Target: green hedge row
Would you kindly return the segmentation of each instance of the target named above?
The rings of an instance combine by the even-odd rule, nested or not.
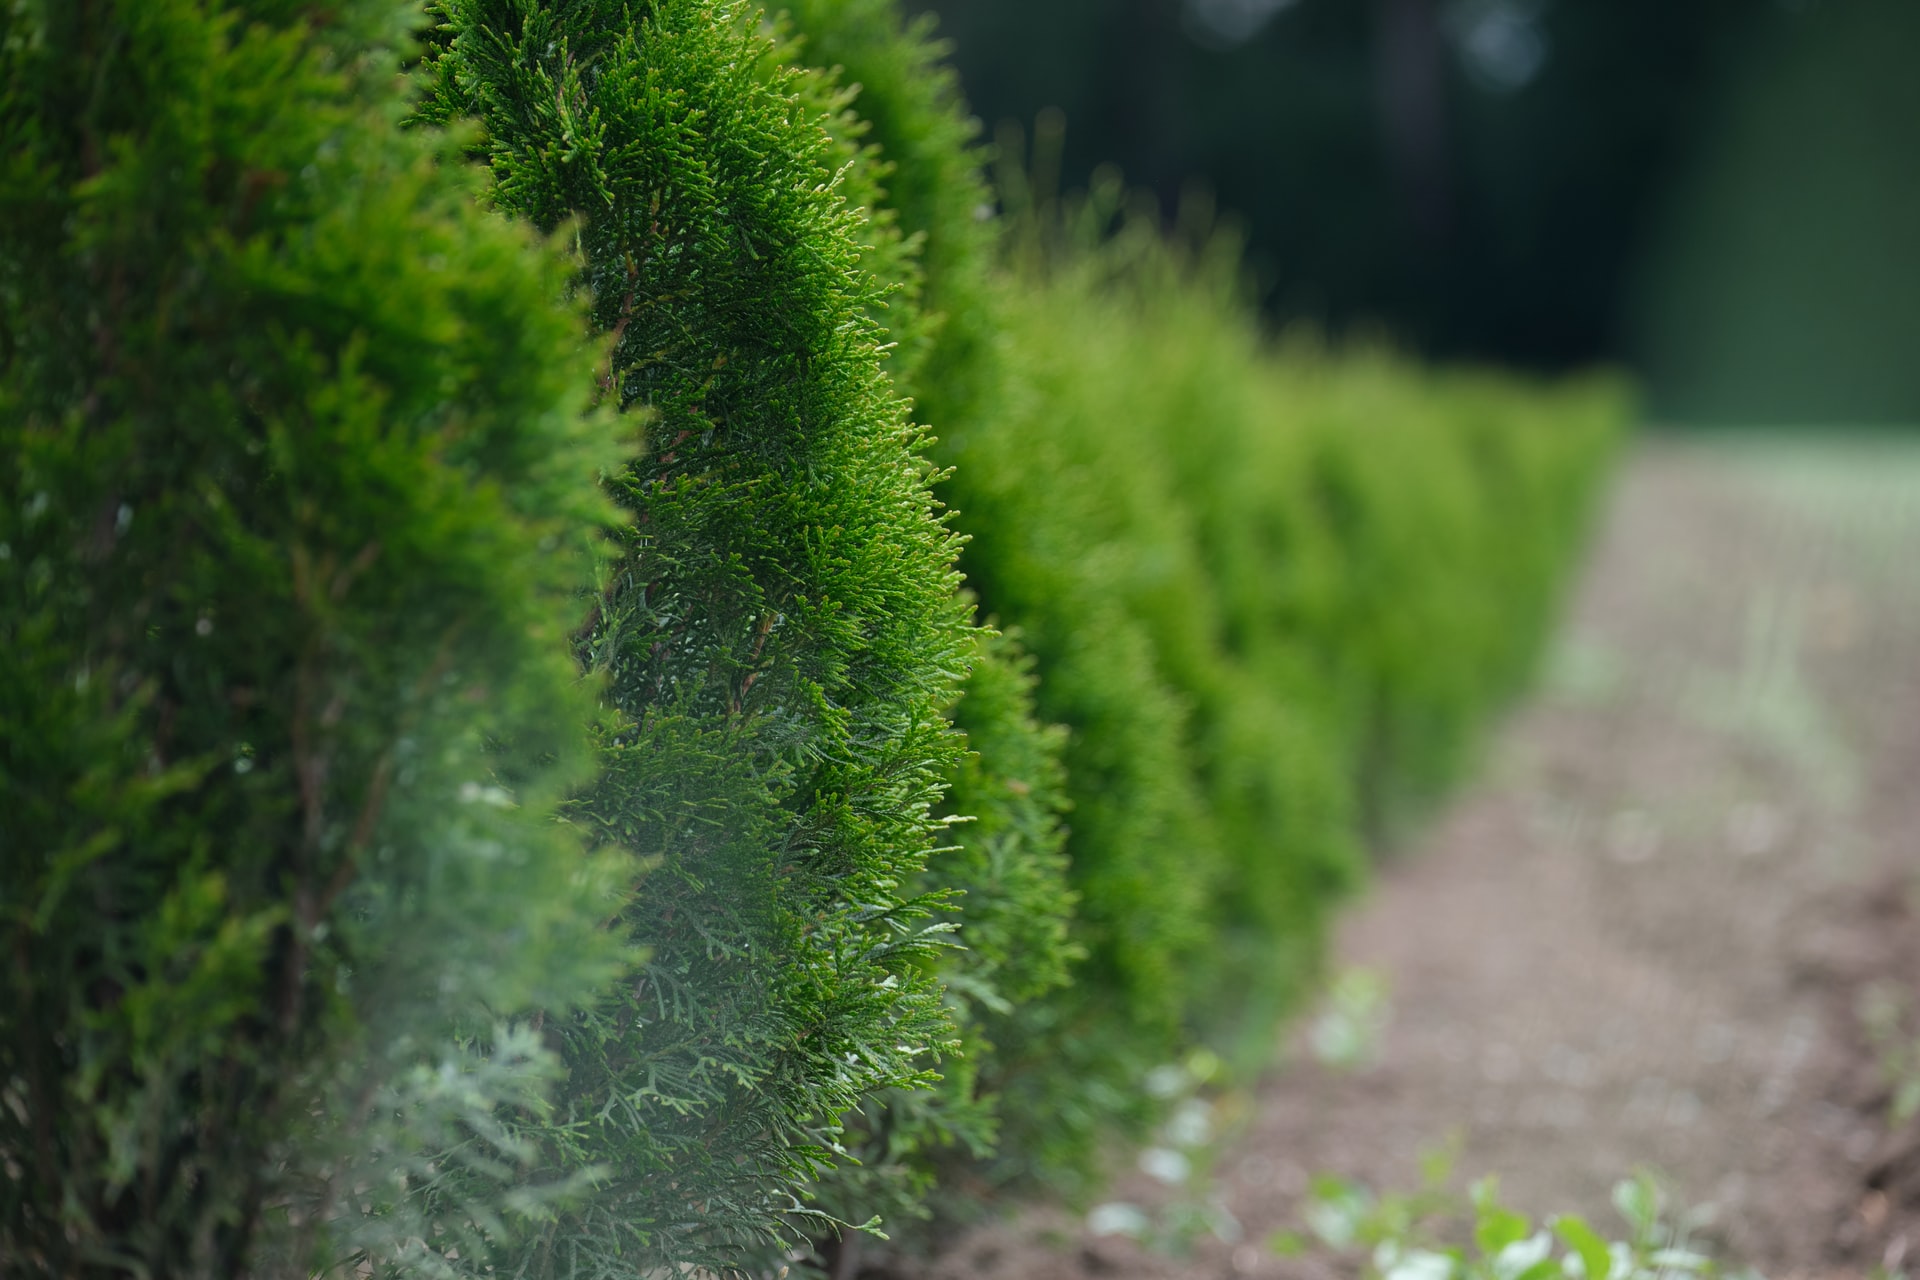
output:
[[[602,775],[576,806],[583,824],[655,864],[620,923],[652,958],[562,1037],[569,1076],[550,1141],[562,1174],[596,1170],[597,1195],[524,1242],[517,1263],[538,1273],[602,1275],[675,1261],[722,1269],[806,1222],[794,1198],[834,1161],[835,1120],[874,1092],[930,1083],[933,1051],[951,1035],[931,969],[942,900],[914,886],[933,844],[942,776],[958,766],[959,741],[943,715],[973,649],[949,531],[935,511],[918,429],[882,370],[881,279],[861,267],[863,220],[834,177],[851,155],[826,132],[832,95],[777,58],[746,12],[705,0],[660,0],[637,14],[627,0],[533,6],[509,0],[446,0],[430,113],[477,118],[498,208],[547,230],[572,222],[593,323],[615,343],[602,382],[623,411],[643,416],[651,447],[609,482],[631,519],[576,650],[619,716],[602,737]]]
[[[1305,334],[1273,346],[1241,296],[1239,246],[1200,217],[1170,238],[1150,213],[1126,210],[1117,178],[1068,207],[1035,191],[1011,137],[1001,155],[1003,225],[979,216],[991,204],[962,100],[925,23],[903,23],[892,0],[786,0],[801,56],[848,84],[883,173],[887,214],[920,243],[919,315],[900,325],[903,342],[930,343],[906,380],[951,472],[940,490],[969,541],[960,563],[988,618],[1016,627],[1038,661],[1037,713],[1064,727],[1069,881],[1078,899],[1071,984],[979,1020],[970,1075],[1002,1126],[994,1155],[959,1172],[938,1149],[884,1152],[972,1187],[1081,1186],[1096,1176],[1103,1138],[1152,1114],[1142,1077],[1200,1040],[1246,1070],[1266,1060],[1275,1025],[1313,978],[1327,913],[1358,874],[1361,849],[1383,844],[1470,762],[1482,723],[1525,681],[1628,403],[1605,379],[1547,388],[1488,373],[1426,371],[1381,349],[1331,353]]]
[[[1260,336],[1227,237],[1168,238],[1109,184],[1075,206],[1033,199],[1009,162],[998,220],[956,84],[931,36],[884,0],[797,0],[772,19],[730,0],[439,0],[428,15],[392,0],[106,0],[87,7],[16,5],[0,17],[0,294],[0,610],[5,994],[0,1011],[0,1251],[36,1272],[646,1275],[680,1265],[741,1274],[822,1253],[848,1271],[860,1223],[967,1214],[1035,1181],[1070,1190],[1095,1178],[1104,1144],[1152,1118],[1146,1074],[1204,1043],[1251,1070],[1314,974],[1323,924],[1363,859],[1470,761],[1479,726],[1524,680],[1625,404],[1610,385],[1543,387]],[[394,74],[410,30],[426,42],[406,83]]]
[[[585,414],[595,356],[565,295],[566,255],[476,207],[480,185],[439,134],[402,130],[398,53],[415,14],[385,0],[310,6],[106,0],[89,6],[13,5],[0,12],[0,735],[0,1256],[9,1275],[303,1275],[342,1253],[420,1263],[422,1238],[474,1254],[504,1218],[535,1213],[563,1187],[528,1179],[530,1151],[501,1122],[538,1112],[557,1063],[521,1018],[584,1004],[635,958],[600,922],[617,907],[627,859],[555,815],[555,802],[591,780],[590,705],[566,652],[597,531],[615,519],[593,476],[616,458],[610,421]],[[412,1192],[444,1175],[461,1183],[434,1207]]]

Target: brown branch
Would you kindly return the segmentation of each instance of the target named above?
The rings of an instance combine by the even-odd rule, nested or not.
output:
[[[357,874],[359,856],[368,845],[383,813],[392,775],[393,749],[390,744],[377,761],[369,779],[367,797],[361,808],[341,860],[319,898],[311,904],[307,927],[312,928],[349,886]],[[400,727],[401,738],[413,727],[421,701],[452,664],[454,643],[464,627],[464,621],[456,621],[443,636],[433,661],[417,680],[409,700],[410,714]]]
[[[318,847],[323,831],[322,790],[326,769],[308,730],[315,695],[317,647],[324,633],[318,627],[308,629],[309,643],[304,645],[295,666],[293,711],[289,728],[290,749],[302,813],[302,833],[293,855],[295,884],[294,921],[286,927],[290,936],[284,960],[278,1006],[280,1032],[290,1034],[297,1023],[302,1003],[301,991],[307,962],[307,936],[313,920],[313,905],[308,873],[311,854]],[[301,612],[310,612],[314,596],[315,575],[311,558],[304,546],[296,542],[289,551],[293,601]]]
[[[329,597],[335,602],[341,601],[354,581],[376,561],[383,549],[377,539],[368,542],[348,565],[333,577],[329,590]]]
[[[618,348],[627,326],[635,315],[635,305],[637,298],[639,271],[637,263],[630,252],[626,256],[627,275],[629,287],[623,299],[616,322],[610,328],[606,363],[597,381],[602,394],[612,393],[614,380],[614,364]]]
[[[55,1148],[52,1120],[60,1104],[51,1087],[44,1058],[42,1037],[29,1031],[25,1038],[25,1052],[37,1175],[43,1187],[58,1186],[59,1169]],[[32,947],[29,927],[16,927],[14,938],[14,958],[18,974],[25,1024],[31,1026],[38,1021],[37,998],[32,969]]]

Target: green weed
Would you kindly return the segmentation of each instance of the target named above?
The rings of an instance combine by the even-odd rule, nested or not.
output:
[[[1269,1244],[1284,1257],[1320,1252],[1358,1260],[1369,1280],[1665,1280],[1755,1277],[1751,1271],[1730,1269],[1696,1244],[1695,1236],[1706,1217],[1701,1211],[1673,1215],[1668,1196],[1655,1176],[1644,1171],[1616,1184],[1611,1197],[1626,1231],[1607,1234],[1579,1215],[1563,1214],[1538,1222],[1502,1202],[1496,1177],[1480,1178],[1463,1197],[1447,1188],[1453,1160],[1442,1154],[1426,1158],[1421,1188],[1409,1193],[1378,1193],[1359,1182],[1326,1175],[1314,1179],[1303,1214],[1304,1230],[1278,1233]]]
[[[1876,1056],[1881,1077],[1890,1092],[1889,1119],[1894,1126],[1903,1125],[1920,1113],[1920,1035],[1910,1027],[1913,999],[1910,993],[1891,980],[1871,984],[1861,991],[1854,1006],[1861,1026]]]

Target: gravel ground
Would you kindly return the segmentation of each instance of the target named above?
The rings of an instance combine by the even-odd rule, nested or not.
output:
[[[1687,1204],[1712,1206],[1711,1245],[1771,1276],[1866,1276],[1881,1264],[1920,1263],[1920,1131],[1889,1124],[1889,1094],[1855,1008],[1865,987],[1920,988],[1920,442],[1735,438],[1684,443],[1654,438],[1638,446],[1624,468],[1539,693],[1497,733],[1478,780],[1389,861],[1340,931],[1338,963],[1378,974],[1390,994],[1370,1066],[1328,1068],[1296,1033],[1256,1091],[1213,1101],[1221,1138],[1192,1181],[1173,1186],[1131,1170],[1110,1193],[1161,1224],[1211,1195],[1232,1217],[1177,1254],[1091,1229],[1086,1215],[1043,1208],[959,1238],[935,1260],[861,1273],[929,1280],[1337,1276],[1331,1263],[1277,1257],[1263,1242],[1297,1222],[1309,1175],[1325,1172],[1411,1189],[1421,1151],[1456,1142],[1458,1181],[1493,1172],[1515,1206],[1537,1214],[1571,1209],[1610,1224],[1609,1187],[1637,1167],[1657,1168]]]

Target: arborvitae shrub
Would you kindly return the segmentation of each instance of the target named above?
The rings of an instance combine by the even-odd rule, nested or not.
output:
[[[925,26],[903,24],[891,0],[787,0],[804,57],[853,84],[902,231],[922,238],[923,306],[937,318],[913,387],[952,475],[942,490],[970,541],[961,563],[985,607],[1019,628],[1038,660],[1037,712],[1067,725],[1071,880],[1083,895],[1076,933],[1091,953],[1072,989],[1025,1003],[987,1034],[995,1049],[975,1062],[1003,1123],[994,1179],[1041,1176],[1057,1187],[1089,1168],[1102,1132],[1151,1113],[1140,1078],[1202,1034],[1250,1065],[1264,1060],[1275,1020],[1314,973],[1325,916],[1389,817],[1457,774],[1488,711],[1525,676],[1623,406],[1611,388],[1547,391],[1484,375],[1430,374],[1385,356],[1273,351],[1240,293],[1238,247],[1217,236],[1170,248],[1152,215],[1112,224],[1118,180],[1075,212],[1032,200],[1016,155],[1005,169],[1011,232],[980,216],[989,202],[956,86]]]
[[[864,138],[887,166],[885,198],[905,234],[920,237],[924,309],[931,314],[931,345],[908,383],[936,439],[935,456],[955,468],[941,489],[972,541],[961,561],[986,610],[1021,624],[1023,644],[1038,657],[1035,715],[1073,727],[1064,747],[1071,888],[1079,893],[1074,991],[1034,997],[1006,1010],[976,1009],[978,1045],[969,1058],[975,1095],[988,1099],[1001,1131],[992,1167],[995,1180],[1043,1171],[1057,1185],[1074,1169],[1089,1176],[1098,1136],[1119,1117],[1149,1112],[1138,1079],[1177,1050],[1183,1010],[1177,975],[1206,942],[1200,911],[1216,856],[1212,830],[1183,754],[1187,712],[1179,695],[1155,672],[1148,637],[1110,592],[1114,560],[1099,553],[1097,522],[1043,429],[1031,454],[1015,441],[1015,425],[1046,415],[1050,392],[1027,377],[1004,320],[1009,282],[994,269],[999,231],[957,83],[926,23],[904,24],[891,0],[794,0],[787,8],[804,58],[859,89],[851,109],[872,126]],[[1027,588],[1039,597],[1059,593],[1052,608],[1023,613]],[[1065,894],[1035,892],[1022,909],[1043,912]],[[1036,560],[1015,548],[1046,546]]]
[[[1482,374],[1426,371],[1382,352],[1265,341],[1238,287],[1238,244],[1215,237],[1169,242],[1155,218],[1139,215],[1102,239],[1098,207],[1085,207],[1083,228],[1041,222],[1023,267],[1035,282],[1004,313],[1030,360],[1060,382],[1045,420],[1022,428],[1057,435],[1113,504],[1130,503],[1104,535],[1126,574],[1117,589],[1153,636],[1159,669],[1192,701],[1192,757],[1231,862],[1210,912],[1216,947],[1196,969],[1190,1006],[1195,1028],[1263,1057],[1274,1017],[1313,969],[1322,921],[1352,872],[1354,850],[1390,836],[1392,819],[1458,776],[1490,715],[1529,673],[1625,403],[1604,383],[1542,389]]]
[[[821,1179],[814,1196],[838,1216],[856,1221],[875,1213],[894,1226],[927,1212],[921,1197],[936,1178],[994,1153],[1000,1132],[995,1036],[1013,1010],[1066,983],[1080,948],[1067,937],[1075,896],[1066,883],[1064,731],[1036,720],[1033,663],[1015,636],[986,637],[953,715],[970,748],[946,805],[959,819],[946,835],[952,846],[934,856],[923,884],[961,893],[953,921],[960,946],[941,955],[938,972],[960,1037],[959,1051],[942,1062],[942,1081],[932,1092],[890,1093],[849,1118],[846,1143],[860,1163],[843,1164]],[[889,2],[823,0],[795,5],[783,13],[802,60],[834,76],[850,99],[848,134],[858,138],[878,215],[910,235],[909,287],[894,294],[881,316],[896,347],[887,371],[937,437],[961,430],[995,393],[999,365],[992,349],[1000,342],[982,269],[995,235],[971,151],[972,124],[956,111],[957,86],[923,29],[907,30]],[[943,438],[935,452],[952,452]]]
[[[849,111],[868,127],[861,137],[883,167],[881,212],[895,218],[901,231],[916,239],[916,263],[925,286],[920,291],[924,352],[907,377],[897,365],[890,372],[912,392],[918,416],[948,448],[980,415],[992,413],[1005,388],[998,348],[1006,341],[998,323],[991,267],[998,237],[993,194],[982,177],[974,144],[978,125],[967,115],[955,72],[944,62],[945,47],[934,38],[930,14],[905,23],[893,0],[787,0],[767,6],[786,17],[798,41],[796,56],[812,67],[838,70],[838,80],[854,93]]]
[[[1336,711],[1335,725],[1361,831],[1376,846],[1390,845],[1439,793],[1472,765],[1489,715],[1521,689],[1532,671],[1630,403],[1621,386],[1605,377],[1541,384],[1487,371],[1423,368],[1382,350],[1350,349],[1337,355],[1304,335],[1285,344],[1266,364],[1266,414],[1277,430],[1234,455],[1268,487],[1250,504],[1315,513],[1295,527],[1300,562],[1320,562],[1314,572],[1248,597],[1248,608],[1269,612],[1313,659],[1318,680]],[[1221,511],[1222,548],[1232,535],[1233,517]]]
[[[656,864],[619,924],[654,957],[587,1016],[564,1026],[567,1117],[548,1133],[560,1169],[602,1168],[602,1189],[587,1210],[561,1218],[518,1262],[538,1273],[634,1275],[679,1262],[729,1270],[807,1221],[795,1200],[833,1159],[839,1117],[879,1091],[929,1082],[933,1049],[952,1034],[932,972],[939,937],[926,932],[941,900],[912,896],[936,833],[940,780],[958,766],[960,746],[944,715],[973,650],[947,532],[933,502],[919,433],[881,370],[883,284],[861,268],[872,227],[835,187],[850,150],[829,135],[831,97],[810,74],[780,67],[748,11],[715,0],[449,1],[434,63],[437,115],[477,117],[499,209],[542,228],[573,223],[594,323],[615,342],[604,383],[621,408],[645,420],[652,447],[609,484],[633,521],[577,649],[584,665],[604,674],[617,723],[601,737],[602,778],[577,805],[576,820]]]
[[[960,945],[941,952],[935,973],[957,1028],[958,1047],[940,1063],[942,1077],[932,1090],[894,1091],[875,1097],[846,1121],[845,1145],[856,1159],[826,1171],[810,1193],[815,1202],[845,1222],[878,1216],[889,1234],[944,1209],[947,1219],[971,1213],[970,1201],[940,1191],[942,1180],[966,1179],[999,1149],[1000,1129],[996,1037],[1016,1011],[1066,984],[1078,950],[1068,936],[1074,896],[1066,886],[1064,779],[1060,763],[1064,731],[1034,719],[1032,662],[1015,637],[986,631],[953,716],[970,749],[952,778],[946,808],[957,817],[921,884],[958,895],[946,915]],[[857,1270],[862,1237],[843,1233],[824,1242],[836,1270]]]
[[[521,1149],[495,1127],[497,1103],[536,1105],[549,1065],[537,1042],[495,1020],[582,1000],[631,959],[599,925],[627,878],[554,817],[556,800],[587,777],[589,712],[565,637],[582,612],[590,531],[613,518],[596,482],[606,432],[581,416],[593,355],[563,294],[563,259],[474,207],[475,184],[430,132],[402,132],[398,57],[414,14],[390,0],[342,0],[325,6],[210,0],[105,0],[87,5],[13,4],[0,13],[0,799],[0,1252],[9,1274],[298,1275],[346,1259],[478,1250],[539,1196],[512,1186]],[[468,1194],[430,1210],[406,1192],[433,1169],[472,1173]]]

